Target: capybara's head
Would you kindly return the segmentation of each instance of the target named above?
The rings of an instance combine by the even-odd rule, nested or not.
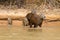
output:
[[[32,15],[32,13],[28,13],[26,16],[27,19],[30,19]]]

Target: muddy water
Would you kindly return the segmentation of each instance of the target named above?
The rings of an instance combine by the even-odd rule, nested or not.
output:
[[[57,22],[46,22],[48,23],[43,22],[42,28],[39,28],[39,27],[35,29],[32,28],[31,30],[29,27],[30,26],[24,27],[23,26],[21,22],[22,21],[15,21],[17,20],[13,21],[13,25],[11,26],[12,25],[8,25],[7,21],[0,21],[0,40],[60,40],[60,22],[59,21]]]

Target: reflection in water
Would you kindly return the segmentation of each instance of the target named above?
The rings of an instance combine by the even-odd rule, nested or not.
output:
[[[8,24],[8,29],[11,29],[12,27],[13,26]]]
[[[42,29],[41,29],[31,28],[33,29],[28,29],[28,32],[42,32]]]
[[[35,28],[37,29],[31,28],[33,29],[27,28],[24,29],[21,25],[20,27],[16,26],[13,26],[9,29],[11,30],[7,30],[6,26],[4,29],[4,27],[0,27],[0,38],[3,40],[7,39],[5,40],[9,39],[7,40],[60,40],[60,28],[58,26],[57,28],[53,27],[49,27],[45,28],[47,27],[42,27],[41,29]]]

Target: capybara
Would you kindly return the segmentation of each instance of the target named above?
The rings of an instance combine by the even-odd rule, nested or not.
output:
[[[41,27],[44,17],[42,16],[40,16],[35,13],[36,14],[30,13],[26,15],[26,19],[27,18],[29,22],[30,27],[31,29],[33,24],[34,26],[35,29],[36,27],[39,26]]]

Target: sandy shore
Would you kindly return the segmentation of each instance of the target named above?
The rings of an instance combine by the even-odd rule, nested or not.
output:
[[[60,27],[60,21],[56,21],[46,22],[44,21],[42,25],[42,27]],[[12,25],[15,26],[23,26],[23,25],[22,21],[17,20],[13,20]],[[8,21],[6,20],[0,20],[0,25],[3,26],[8,26]]]
[[[8,24],[7,20],[2,21],[1,19],[0,22],[0,40],[60,40],[60,22],[59,21],[55,22],[47,22],[46,24],[44,21],[41,29],[29,29],[29,26],[24,26],[22,25],[22,21],[14,20],[12,25],[10,26],[8,26]]]

